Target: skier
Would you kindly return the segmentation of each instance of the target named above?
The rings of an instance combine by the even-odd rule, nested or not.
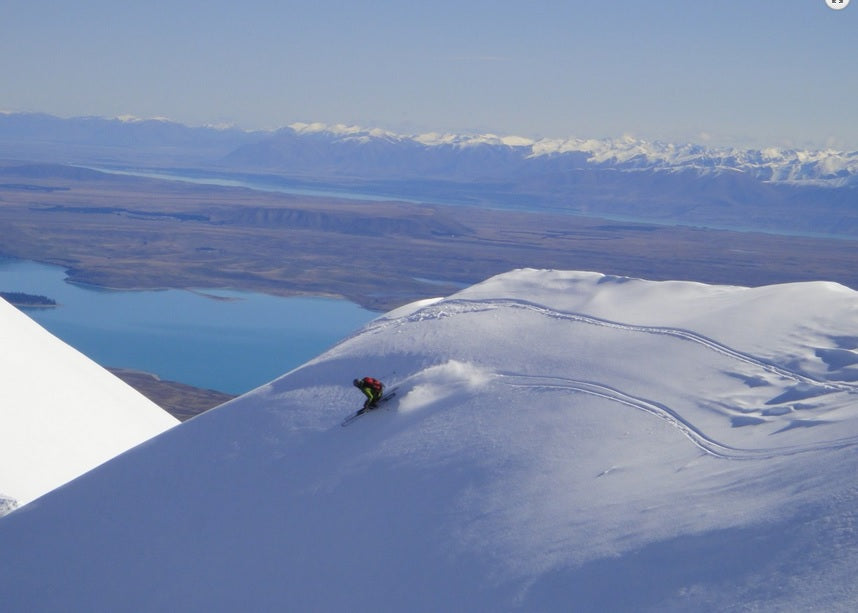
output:
[[[362,391],[368,397],[360,412],[364,412],[373,408],[383,396],[384,385],[379,381],[371,377],[365,377],[362,379],[355,379],[352,384]]]

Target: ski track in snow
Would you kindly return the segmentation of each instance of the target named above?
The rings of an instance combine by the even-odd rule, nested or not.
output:
[[[797,382],[821,386],[831,392],[840,391],[858,393],[858,383],[823,380],[785,368],[776,364],[737,350],[690,330],[669,327],[631,324],[613,321],[579,313],[561,311],[528,301],[515,299],[494,299],[478,300],[452,299],[438,304],[427,306],[404,318],[410,321],[417,321],[448,316],[496,307],[526,309],[548,317],[633,332],[670,336],[695,343],[720,354],[764,370],[771,373]],[[439,311],[434,316],[425,311]]]
[[[499,373],[511,386],[535,389],[561,389],[588,394],[616,402],[648,413],[666,421],[681,432],[703,451],[718,458],[734,460],[764,459],[824,449],[835,449],[858,444],[858,436],[849,437],[808,445],[785,446],[766,449],[744,449],[727,445],[718,441],[707,435],[688,420],[684,419],[678,412],[660,403],[630,395],[619,390],[595,382],[555,377],[532,376],[509,373]]]
[[[429,305],[407,315],[395,318],[381,317],[363,331],[375,330],[399,325],[499,308],[524,309],[552,318],[639,333],[663,335],[694,343],[706,349],[797,383],[818,386],[821,394],[835,392],[858,393],[858,383],[818,379],[735,349],[693,331],[680,328],[622,323],[579,313],[562,311],[521,299],[472,299],[454,298]],[[676,411],[661,403],[637,397],[597,382],[552,376],[524,375],[520,373],[502,372],[497,374],[511,386],[548,389],[561,389],[593,395],[643,411],[666,421],[681,432],[703,451],[718,458],[734,460],[764,459],[825,449],[836,449],[858,444],[858,435],[804,445],[784,446],[765,449],[746,449],[730,446],[713,439]]]

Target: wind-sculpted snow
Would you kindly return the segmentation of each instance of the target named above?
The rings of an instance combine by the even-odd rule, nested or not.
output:
[[[169,431],[0,522],[0,548],[16,552],[14,562],[0,557],[0,590],[13,610],[202,610],[446,611],[451,610],[596,611],[852,610],[858,601],[858,493],[853,482],[858,463],[858,385],[852,371],[858,361],[858,296],[836,284],[814,283],[750,289],[674,282],[656,283],[589,273],[523,270],[499,276],[446,298],[411,304],[380,317],[321,356],[255,391]],[[363,399],[350,381],[365,374],[381,378],[397,395],[341,428]]]

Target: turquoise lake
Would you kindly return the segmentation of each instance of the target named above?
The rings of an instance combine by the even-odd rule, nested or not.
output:
[[[234,394],[241,394],[267,382],[313,358],[379,315],[346,300],[301,297],[287,298],[230,290],[204,290],[114,291],[66,283],[64,269],[28,261],[0,259],[0,291],[15,291],[47,296],[59,303],[56,308],[25,310],[28,315],[53,334],[103,366],[136,369],[156,374],[162,378]],[[344,380],[350,381],[356,373],[343,373]]]

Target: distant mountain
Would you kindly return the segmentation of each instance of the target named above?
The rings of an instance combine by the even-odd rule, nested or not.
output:
[[[695,145],[675,145],[632,140],[529,140],[517,137],[436,135],[405,136],[353,127],[297,124],[253,143],[243,145],[222,159],[229,167],[328,181],[389,196],[496,207],[552,211],[645,222],[805,234],[823,234],[857,237],[858,229],[858,152],[710,149]]]
[[[124,451],[177,424],[177,420],[89,359],[53,336],[17,309],[0,298],[0,336],[3,346],[0,356],[0,516],[17,506],[25,504],[73,479]]]
[[[230,128],[190,127],[164,119],[113,118],[91,117],[62,118],[38,113],[0,113],[0,157],[23,160],[81,163],[88,162],[119,163],[195,163],[209,162],[227,154],[236,147],[260,139],[260,134]]]
[[[61,145],[108,148],[141,154],[153,150],[221,154],[224,163],[287,172],[313,172],[319,176],[356,174],[363,177],[406,178],[420,177],[479,180],[486,178],[543,175],[561,171],[610,169],[628,172],[661,171],[677,173],[691,170],[700,175],[740,173],[764,182],[833,186],[858,185],[858,153],[829,150],[709,148],[701,145],[652,142],[627,137],[619,139],[530,139],[516,136],[437,134],[402,135],[379,129],[368,129],[356,126],[297,123],[276,131],[245,131],[232,127],[190,127],[165,119],[81,117],[63,118],[37,113],[0,113],[0,145],[5,156],[14,151],[13,146]]]
[[[380,317],[321,356],[258,389],[166,432],[0,521],[0,591],[9,610],[66,611],[609,611],[852,611],[858,601],[857,491],[853,483],[858,460],[858,293],[840,285],[820,282],[749,288],[681,282],[654,282],[582,272],[520,270],[498,276],[449,297],[410,304]],[[389,402],[341,427],[364,399],[350,381],[365,374],[382,378],[396,394]]]
[[[259,141],[241,146],[226,159],[243,165],[306,171],[317,169],[354,175],[415,178],[422,177],[480,180],[549,174],[562,171],[611,169],[627,172],[662,171],[674,173],[692,171],[699,175],[741,173],[764,182],[835,186],[858,185],[858,152],[817,151],[771,148],[760,150],[745,150],[730,148],[709,148],[692,144],[678,145],[632,139],[532,139],[486,135],[429,134],[405,136],[385,131],[346,126],[329,126],[322,124],[295,124]]]
[[[408,135],[351,126],[298,123],[274,132],[253,132],[205,127],[191,128],[163,120],[130,120],[90,118],[60,119],[45,115],[0,115],[0,157],[78,163],[176,169],[271,182],[300,181],[304,187],[329,186],[392,198],[503,208],[544,210],[642,222],[858,238],[858,152],[818,151],[772,148],[749,150],[651,142],[633,139],[529,139],[513,136],[432,134]]]

